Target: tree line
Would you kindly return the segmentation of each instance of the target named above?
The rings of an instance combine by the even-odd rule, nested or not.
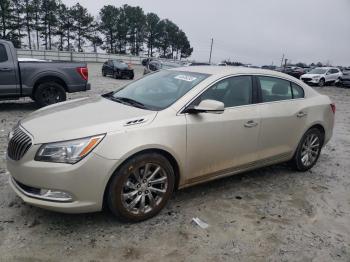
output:
[[[120,7],[105,5],[99,12],[98,17],[91,16],[87,9],[78,3],[71,7],[66,6],[61,0],[0,0],[0,38],[12,41],[16,48],[77,51],[82,53],[87,48],[93,48],[95,53],[100,48],[111,54],[130,54],[135,55],[146,54],[152,57],[157,55],[166,58],[187,58],[192,54],[193,50],[185,33],[173,22],[168,19],[161,19],[156,13],[145,13],[142,8],[138,6],[134,7],[126,4]]]

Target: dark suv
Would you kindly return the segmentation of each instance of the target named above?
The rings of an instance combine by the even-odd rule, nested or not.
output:
[[[108,60],[103,64],[102,71],[102,75],[105,76],[109,75],[112,76],[117,79],[119,78],[120,79],[124,78],[133,79],[134,77],[134,71],[131,67],[131,66],[121,60]]]

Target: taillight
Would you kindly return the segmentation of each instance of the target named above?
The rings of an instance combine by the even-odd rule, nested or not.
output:
[[[77,67],[76,69],[79,74],[83,79],[87,81],[88,79],[88,68],[86,67]]]
[[[335,115],[336,109],[336,107],[334,103],[330,104],[332,110]]]

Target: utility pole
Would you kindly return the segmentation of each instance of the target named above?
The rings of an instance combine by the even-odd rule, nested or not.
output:
[[[213,37],[211,40],[210,56],[209,59],[209,65],[211,62],[212,53],[213,43]]]
[[[283,54],[281,61],[281,68],[283,65],[285,55]]]

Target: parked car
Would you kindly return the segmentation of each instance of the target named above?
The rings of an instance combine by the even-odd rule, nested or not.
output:
[[[0,100],[9,99],[18,99],[22,97],[30,97],[40,106],[45,106],[56,103],[61,102],[66,100],[66,92],[70,93],[90,90],[90,85],[88,82],[88,69],[86,63],[60,62],[42,61],[34,59],[26,59],[18,61],[16,51],[12,43],[8,41],[0,40]]]
[[[109,75],[117,79],[124,79],[122,78],[134,79],[134,69],[128,64],[121,60],[108,60],[103,64],[102,69],[102,75],[105,76]]]
[[[16,193],[27,203],[56,211],[75,213],[99,211],[106,205],[120,220],[139,221],[155,216],[166,204],[175,189],[185,188],[196,184],[261,167],[283,162],[290,162],[297,171],[307,171],[316,164],[323,146],[330,140],[333,131],[335,107],[327,96],[320,94],[299,80],[285,74],[264,70],[239,67],[199,66],[178,68],[156,72],[131,83],[119,90],[97,97],[85,98],[55,105],[33,113],[19,123],[11,133],[7,151],[7,168],[10,173],[10,184]]]
[[[277,71],[285,73],[294,77],[298,79],[300,79],[301,75],[305,74],[306,71],[303,68],[295,66],[287,66],[285,67],[281,67],[277,69]]]
[[[336,81],[336,86],[343,87],[350,87],[350,68],[346,69],[344,69],[342,73],[342,76],[339,77],[338,81]]]
[[[149,62],[154,61],[152,60],[157,60],[154,58],[144,58],[146,59],[142,59],[141,63],[143,66],[147,66]]]
[[[260,68],[265,69],[272,70],[276,70],[277,67],[273,65],[264,65]]]
[[[181,66],[179,63],[171,62],[166,62],[158,60],[151,60],[144,68],[144,75],[149,74],[149,73],[161,70],[169,69],[178,67],[182,67]]]
[[[342,76],[342,72],[337,68],[333,67],[318,67],[313,69],[306,74],[302,75],[300,79],[306,83],[310,85],[317,85],[321,87],[323,87],[325,84],[334,83]]]
[[[191,62],[185,65],[188,66],[208,66],[212,64],[205,62]]]

